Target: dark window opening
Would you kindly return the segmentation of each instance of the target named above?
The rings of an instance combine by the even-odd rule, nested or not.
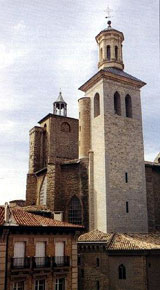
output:
[[[75,195],[71,200],[69,205],[68,216],[68,220],[70,223],[77,224],[82,224],[82,212],[81,205],[79,200]]]
[[[120,96],[118,92],[117,91],[114,95],[114,113],[118,115],[121,115],[121,103]]]
[[[109,44],[107,47],[107,60],[110,60],[111,58],[111,49]]]
[[[121,264],[118,269],[119,275],[119,279],[126,279],[126,269],[124,265],[122,264]]]
[[[103,59],[103,49],[101,47],[100,52],[100,61],[104,60]]]
[[[131,118],[132,118],[132,101],[130,95],[127,95],[125,98],[125,105],[126,113],[126,117]]]
[[[128,183],[128,173],[126,171],[125,176],[125,182]]]
[[[97,92],[94,98],[94,117],[98,117],[96,116],[100,115],[100,97],[98,93]]]
[[[78,256],[78,265],[81,265],[81,258],[82,257]]]
[[[99,258],[96,258],[96,266],[99,267]]]
[[[99,281],[96,281],[96,290],[99,290],[100,289],[100,285]]]
[[[126,202],[126,213],[130,212],[129,211],[129,204],[130,203]]]
[[[115,59],[118,60],[118,48],[119,47],[115,46]]]
[[[81,277],[84,278],[84,269],[81,269]]]

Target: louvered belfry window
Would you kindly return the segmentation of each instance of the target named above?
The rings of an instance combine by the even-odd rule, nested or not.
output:
[[[71,200],[69,205],[68,216],[68,220],[70,223],[77,224],[82,224],[82,210],[81,205],[79,200],[75,195]]]

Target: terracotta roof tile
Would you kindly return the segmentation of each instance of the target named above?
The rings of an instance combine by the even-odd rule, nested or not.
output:
[[[78,242],[88,243],[89,242],[93,243],[100,242],[106,243],[106,248],[109,250],[151,250],[160,249],[160,233],[154,233],[144,234],[142,233],[124,234],[117,233],[113,234],[108,234],[101,232],[97,230],[95,230],[88,233],[84,234],[79,237]]]
[[[39,226],[58,227],[77,228],[84,228],[83,226],[71,224],[70,223],[58,221],[51,218],[44,217],[39,215],[37,215],[30,213],[27,212],[22,209],[18,208],[10,208],[12,215],[13,220],[12,220],[11,224],[15,223],[16,224],[22,226]],[[4,223],[4,207],[0,206],[0,225],[3,225]]]
[[[97,229],[95,230],[94,230],[90,232],[84,234],[79,237],[78,241],[81,242],[104,242],[108,243],[110,242],[113,235],[114,234],[107,234],[102,232]]]
[[[145,250],[150,249],[148,250],[155,249],[160,249],[160,233],[154,234],[156,233],[146,234],[140,233],[136,234],[116,234],[115,235],[109,247],[109,250]]]

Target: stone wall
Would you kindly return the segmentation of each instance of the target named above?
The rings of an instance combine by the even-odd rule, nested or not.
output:
[[[147,198],[147,203],[148,217],[148,221],[149,231],[151,231],[160,230],[160,166],[156,165],[153,165],[149,163],[146,163],[145,168],[146,178]]]

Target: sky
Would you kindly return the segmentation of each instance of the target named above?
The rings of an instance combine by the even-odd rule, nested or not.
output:
[[[61,88],[64,99],[68,104],[68,116],[78,118],[78,105],[77,100],[84,95],[78,89],[82,84],[97,72],[98,54],[98,48],[94,37],[103,29],[107,27],[104,10],[109,6],[112,10],[112,27],[123,32],[125,37],[123,45],[123,55],[125,67],[125,71],[146,82],[147,86],[142,89],[142,107],[145,159],[153,161],[160,150],[160,87],[159,64],[159,0],[105,0],[82,0],[0,0],[0,113],[1,117],[0,136],[0,204],[13,199],[25,199],[26,181],[26,175],[28,171],[29,141],[29,130],[36,125],[39,120],[52,111],[52,104],[56,99]]]

